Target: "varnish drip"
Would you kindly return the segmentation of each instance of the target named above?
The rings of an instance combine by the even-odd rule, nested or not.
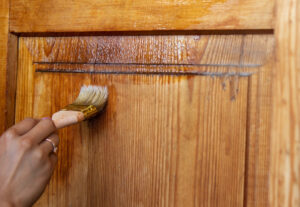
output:
[[[233,101],[235,100],[237,95],[238,95],[239,91],[239,79],[244,77],[248,77],[249,76],[244,76],[234,75],[232,76],[224,75],[222,78],[221,86],[224,91],[226,91],[228,88],[230,91],[230,100]]]
[[[229,81],[230,89],[230,98],[233,102],[235,100],[237,95],[238,95],[239,89],[239,77],[237,76],[232,76],[234,77],[230,77]]]

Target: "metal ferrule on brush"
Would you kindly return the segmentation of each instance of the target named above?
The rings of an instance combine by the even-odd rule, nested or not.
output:
[[[93,105],[80,105],[74,104],[70,104],[66,106],[61,110],[66,111],[79,111],[83,113],[85,118],[86,119],[90,118],[96,115],[98,112],[97,108]]]

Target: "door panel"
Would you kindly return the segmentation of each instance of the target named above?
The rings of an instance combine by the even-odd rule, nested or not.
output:
[[[179,206],[206,205],[211,203],[216,207],[219,199],[223,201],[222,206],[241,206],[243,198],[247,99],[247,90],[248,82],[246,77],[237,79],[233,77],[224,80],[201,76],[189,77],[184,77],[120,75],[104,75],[54,74],[43,73],[36,76],[33,116],[40,117],[47,116],[74,99],[77,95],[80,86],[84,84],[108,85],[110,93],[109,103],[103,115],[83,124],[66,129],[61,134],[59,174],[51,181],[53,186],[48,199],[55,203],[56,197],[60,198],[55,206],[66,204],[70,206],[85,206],[81,199],[74,201],[68,198],[79,197],[88,191],[86,199],[91,206],[175,206]],[[222,84],[237,88],[241,92],[236,97],[234,102],[230,89],[224,90]],[[79,191],[77,186],[81,186]]]
[[[75,99],[81,86],[85,84],[107,85],[109,89],[108,105],[103,113],[93,119],[60,131],[59,162],[50,184],[36,206],[242,206],[246,203],[261,207],[267,200],[267,191],[261,193],[261,189],[266,189],[268,177],[268,136],[264,130],[269,127],[268,120],[270,97],[270,76],[273,51],[273,35],[215,35],[187,36],[111,36],[89,37],[20,37],[16,115],[16,122],[28,116],[39,117],[48,116]],[[253,202],[253,198],[257,197],[256,192],[260,192],[261,198]]]

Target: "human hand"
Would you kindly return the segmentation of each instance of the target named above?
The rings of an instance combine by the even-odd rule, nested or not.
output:
[[[11,206],[24,207],[31,206],[41,195],[50,179],[57,161],[57,157],[55,153],[53,153],[54,147],[50,141],[51,141],[58,147],[59,138],[56,132],[56,128],[53,122],[50,118],[44,118],[40,120],[28,118],[13,126],[1,135],[0,140],[0,206]],[[48,141],[45,139],[51,139]]]

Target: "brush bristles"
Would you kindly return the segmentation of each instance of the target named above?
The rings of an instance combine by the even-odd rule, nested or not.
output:
[[[107,100],[108,96],[108,92],[107,87],[97,86],[90,86],[92,85],[87,86],[83,85],[85,86],[82,86],[79,94],[75,101],[74,100],[73,104],[78,105],[92,105],[96,107],[98,111],[102,110]]]

